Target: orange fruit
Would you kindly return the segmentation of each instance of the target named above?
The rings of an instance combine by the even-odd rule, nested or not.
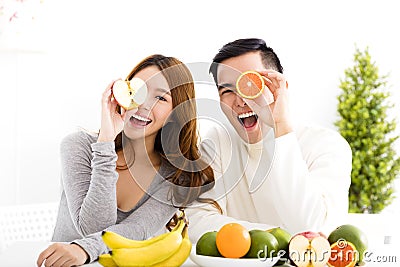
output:
[[[331,245],[331,254],[328,262],[327,263],[328,266],[333,267],[353,267],[356,265],[358,258],[358,253],[355,247],[351,242],[347,242],[343,240],[339,240],[341,241],[336,242]]]
[[[237,223],[228,223],[221,227],[221,229],[217,232],[216,239],[216,243],[218,250],[223,257],[230,258],[240,258],[247,254],[250,248],[251,244],[251,238],[249,233],[247,229],[243,226]]]
[[[237,90],[239,95],[243,97],[243,98],[252,99],[256,98],[261,95],[264,89],[265,83],[263,78],[258,72],[252,71],[246,71],[241,74],[237,80],[236,85]]]

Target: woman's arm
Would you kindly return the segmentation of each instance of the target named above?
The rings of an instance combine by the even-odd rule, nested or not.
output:
[[[162,187],[156,188],[156,192],[148,199],[130,215],[119,223],[102,229],[108,231],[112,231],[128,238],[136,240],[145,240],[159,233],[179,209],[173,206],[167,198],[170,188],[165,180]],[[51,245],[39,255],[38,262],[40,264],[49,259],[53,261],[55,259],[52,255],[56,254],[58,258],[70,259],[78,265],[95,261],[100,254],[108,253],[108,249],[105,245],[101,236],[103,231],[100,231],[89,235],[84,238],[75,240],[69,244],[65,245],[58,243]]]
[[[62,181],[67,201],[69,213],[77,231],[83,236],[100,231],[116,223],[117,215],[116,190],[116,182],[118,178],[118,174],[116,171],[116,164],[117,156],[114,147],[114,142],[93,143],[92,137],[83,131],[67,135],[61,143],[61,153]]]
[[[172,206],[170,202],[166,199],[169,189],[170,188],[165,186],[153,195],[141,206],[137,209],[125,219],[119,223],[106,228],[105,230],[114,232],[131,239],[138,240],[145,240],[155,235],[161,231],[178,210],[176,207]],[[83,248],[88,255],[90,263],[97,260],[98,256],[109,251],[108,250],[101,238],[101,232],[89,235],[85,238],[73,241],[73,243],[77,244]]]

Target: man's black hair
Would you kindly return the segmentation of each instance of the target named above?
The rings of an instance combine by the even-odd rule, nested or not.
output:
[[[219,63],[230,58],[242,55],[246,53],[251,52],[260,51],[262,62],[265,68],[270,68],[275,70],[283,74],[283,68],[278,57],[272,48],[268,47],[263,39],[253,38],[248,38],[246,39],[239,39],[224,45],[215,56],[211,65],[209,71],[213,76],[215,82],[217,85],[217,71]]]

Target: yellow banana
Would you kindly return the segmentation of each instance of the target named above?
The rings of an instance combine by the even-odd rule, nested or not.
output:
[[[152,267],[178,267],[182,265],[186,260],[189,256],[192,248],[192,244],[189,238],[188,233],[188,227],[185,227],[184,231],[183,232],[183,238],[182,243],[178,251],[170,257],[166,259],[166,260],[151,266]]]
[[[125,248],[137,248],[147,246],[162,239],[166,237],[172,232],[177,230],[178,226],[177,224],[171,232],[164,233],[154,237],[147,240],[135,240],[127,238],[114,232],[108,231],[103,231],[102,233],[102,237],[103,241],[106,245],[108,247],[112,250],[114,249]],[[183,219],[179,220],[182,221]]]
[[[149,245],[144,247],[134,248],[121,248],[112,250],[110,253],[115,263],[119,266],[129,267],[138,266],[150,266],[165,260],[174,254],[178,251],[181,245],[183,239],[182,236],[182,231],[186,224],[183,220],[179,220],[176,231],[170,232],[169,235],[162,239]]]
[[[119,266],[115,263],[110,254],[102,254],[101,256],[100,254],[98,261],[102,266],[107,267],[117,267]]]

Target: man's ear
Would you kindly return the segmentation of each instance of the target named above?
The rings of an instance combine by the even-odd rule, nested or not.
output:
[[[286,81],[286,89],[288,89],[288,81]]]

